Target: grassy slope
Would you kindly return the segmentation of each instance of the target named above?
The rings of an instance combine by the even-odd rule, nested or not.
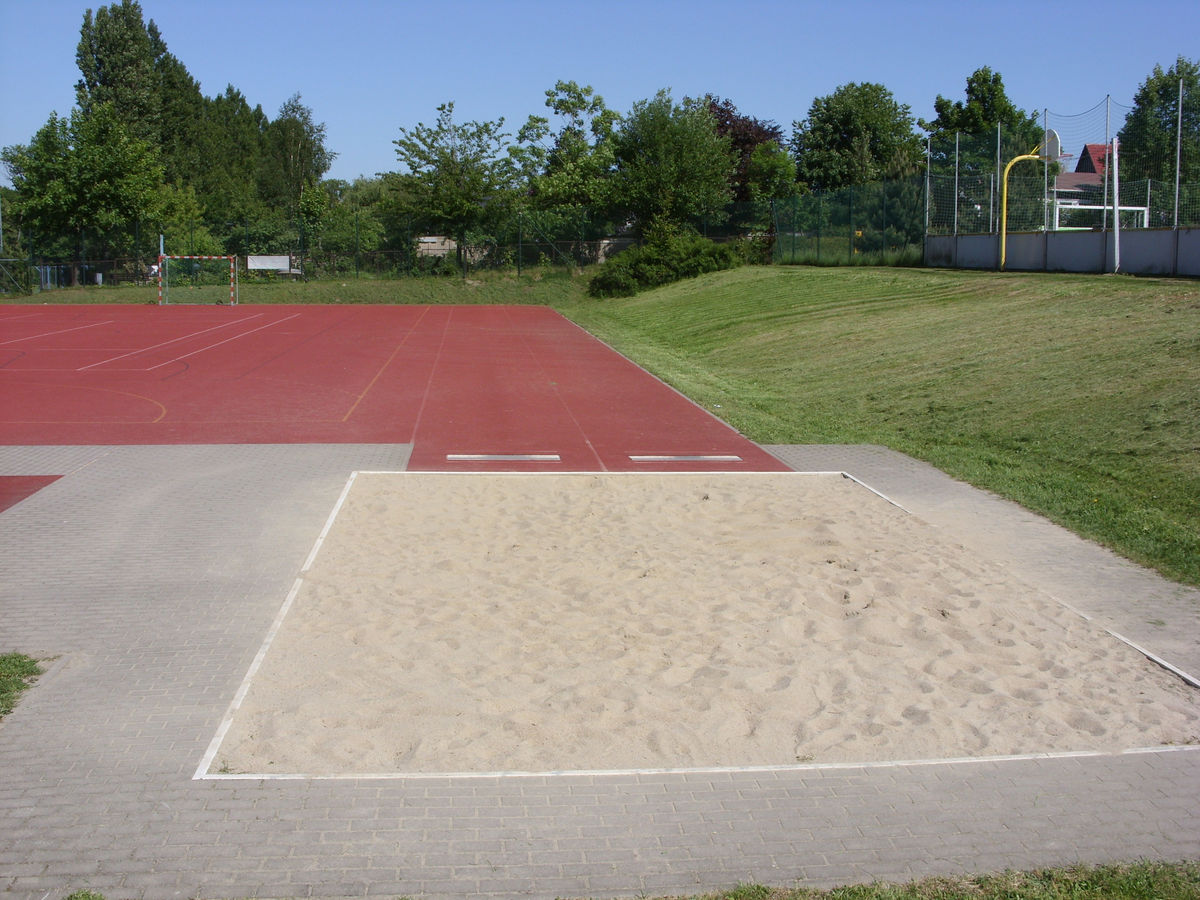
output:
[[[618,301],[584,301],[561,305],[564,312],[761,443],[878,443],[926,460],[954,476],[997,492],[1179,580],[1200,585],[1200,283],[1185,281],[1084,276],[887,269],[754,268],[722,273]]]

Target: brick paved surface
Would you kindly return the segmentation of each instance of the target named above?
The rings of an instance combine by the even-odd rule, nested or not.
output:
[[[699,892],[746,882],[828,884],[1083,861],[1200,856],[1200,750],[1015,760],[683,774],[327,780],[193,780],[192,775],[351,470],[405,468],[408,446],[0,447],[0,475],[61,474],[65,476],[0,514],[0,647],[53,658],[47,672],[0,727],[0,893],[16,898],[51,898],[86,886],[110,897],[602,896]],[[850,469],[878,477],[923,515],[1017,517],[994,526],[1005,541],[1043,524],[882,451],[774,448],[793,467]],[[1194,595],[1121,567],[1113,576],[1140,621],[1196,614]],[[1063,541],[1045,564],[1065,586],[1085,579],[1084,593],[1106,603],[1108,574],[1083,571],[1095,558],[1082,542]],[[1132,631],[1116,602],[1098,613]],[[1170,651],[1194,652],[1195,629]]]

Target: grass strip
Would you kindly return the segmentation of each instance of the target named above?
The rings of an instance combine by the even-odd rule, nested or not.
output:
[[[20,694],[30,686],[35,678],[43,671],[35,660],[23,654],[12,652],[0,655],[0,719],[11,713]]]
[[[884,883],[844,886],[828,889],[800,888],[773,888],[755,884],[744,884],[727,891],[696,896],[690,900],[1195,900],[1200,897],[1200,864],[1190,861],[1176,863],[1143,861],[1130,864],[1078,866],[955,878],[931,878],[900,884]],[[102,895],[86,889],[69,894],[64,900],[106,900]]]

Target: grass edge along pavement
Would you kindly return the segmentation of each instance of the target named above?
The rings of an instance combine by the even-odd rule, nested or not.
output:
[[[841,886],[830,889],[800,888],[773,888],[756,884],[744,884],[726,891],[696,896],[693,900],[1067,900],[1194,900],[1200,896],[1200,864],[1193,861],[1174,862],[1141,861],[1136,863],[1070,867],[957,878],[930,878],[903,884],[885,883]],[[88,890],[78,890],[66,896],[64,900],[106,900],[104,895]]]
[[[44,672],[36,660],[18,652],[0,653],[0,720],[12,712],[21,694],[32,685],[37,676]]]
[[[1200,327],[1200,282],[1172,279],[900,269],[773,268],[739,269],[625,298],[559,306],[574,320],[760,444],[879,444],[928,462],[951,476],[1005,497],[1174,580],[1200,585]]]

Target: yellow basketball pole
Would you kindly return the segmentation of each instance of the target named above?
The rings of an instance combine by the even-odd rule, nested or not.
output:
[[[1004,271],[1006,262],[1007,214],[1007,189],[1009,174],[1015,163],[1024,160],[1042,159],[1038,153],[1039,147],[1031,153],[1015,157],[1004,167],[1002,183],[1002,201],[1000,247],[1000,270]]]

